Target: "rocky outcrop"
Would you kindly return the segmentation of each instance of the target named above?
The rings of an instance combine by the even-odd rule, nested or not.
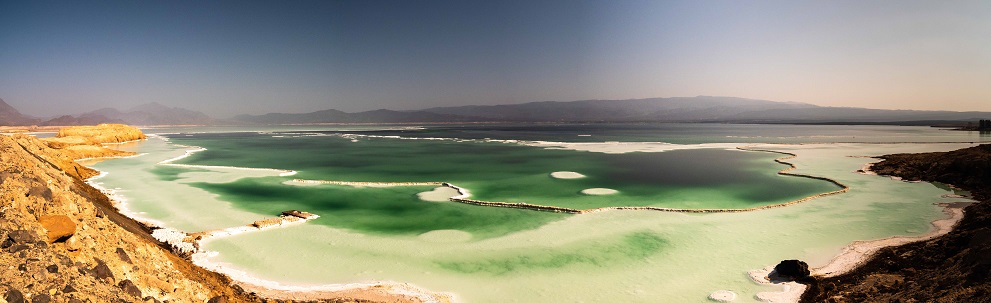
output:
[[[991,235],[991,145],[981,145],[976,147],[941,153],[901,154],[883,156],[884,161],[875,164],[872,168],[877,174],[896,176],[912,181],[932,181],[952,184],[970,191],[974,199],[981,201],[965,208],[965,216],[955,228],[946,235],[934,239],[881,249],[873,258],[862,266],[846,274],[815,281],[802,296],[802,302],[989,302],[991,291]]]
[[[120,143],[145,139],[146,137],[138,128],[122,124],[101,124],[94,126],[77,126],[61,128],[55,137],[62,139],[75,137],[97,144],[116,143]]]
[[[3,250],[0,259],[0,294],[6,296],[9,303],[20,298],[27,302],[53,301],[64,302],[79,300],[83,302],[140,302],[142,298],[137,298],[130,295],[134,288],[123,289],[117,284],[126,279],[143,293],[159,301],[169,300],[173,302],[202,302],[221,293],[208,284],[192,279],[175,265],[186,262],[170,254],[155,243],[127,230],[127,219],[116,214],[106,197],[74,176],[90,174],[66,174],[61,169],[86,169],[75,165],[73,159],[48,146],[39,139],[27,136],[0,136],[0,242]],[[117,249],[125,251],[133,260],[134,265],[120,260]],[[131,228],[140,231],[141,226],[131,221]]]
[[[200,267],[168,250],[169,245],[152,238],[150,228],[117,212],[109,198],[82,180],[96,171],[78,165],[65,149],[54,149],[40,139],[23,135],[0,135],[0,265],[0,302],[232,302],[311,302],[286,299],[265,299],[236,285],[229,277]],[[374,288],[361,290],[336,292],[312,296],[312,302],[419,302],[409,298]],[[252,291],[267,291],[261,288]]]
[[[774,267],[774,272],[778,276],[787,280],[788,281],[802,281],[809,277],[810,271],[807,263],[799,260],[784,260]]]
[[[42,227],[45,229],[48,243],[53,243],[59,241],[63,241],[74,235],[76,228],[76,224],[72,219],[65,215],[41,215],[38,220]]]

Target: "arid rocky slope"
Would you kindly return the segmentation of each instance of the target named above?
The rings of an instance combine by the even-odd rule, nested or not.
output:
[[[61,131],[56,138],[40,139],[25,135],[0,135],[0,303],[44,302],[209,302],[295,302],[287,299],[279,300],[262,298],[237,286],[229,277],[201,268],[167,250],[167,246],[152,238],[148,227],[118,213],[107,196],[83,181],[100,173],[78,164],[75,160],[82,158],[126,156],[133,154],[106,148],[100,144],[125,142],[145,138],[138,129],[124,125],[102,125],[95,127],[75,127]],[[309,302],[419,302],[414,299],[373,289],[302,295]],[[297,297],[297,294],[285,294],[278,297]]]
[[[41,140],[23,135],[0,136],[0,235],[2,251],[0,259],[0,293],[7,302],[137,302],[145,301],[204,302],[220,294],[204,284],[189,278],[177,268],[183,261],[173,256],[152,242],[126,230],[113,220],[127,221],[112,210],[110,203],[102,194],[81,181],[78,177],[94,175],[94,171],[77,164],[64,152],[50,148]],[[132,222],[131,227],[140,229],[141,226]]]
[[[879,174],[896,176],[909,180],[936,181],[955,185],[970,191],[975,199],[981,202],[966,207],[965,217],[953,231],[946,235],[935,239],[882,249],[874,258],[863,266],[845,275],[814,281],[803,295],[802,302],[991,302],[991,143],[980,146],[943,153],[901,154],[882,156],[883,161],[874,165],[872,169]]]

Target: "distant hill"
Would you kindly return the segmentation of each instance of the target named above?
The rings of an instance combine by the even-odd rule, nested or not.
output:
[[[3,99],[0,99],[0,126],[14,126],[33,125],[38,123],[39,119],[24,115],[14,108],[6,103]]]
[[[108,118],[101,115],[97,115],[74,117],[70,115],[66,115],[48,120],[39,124],[42,126],[74,126],[89,125],[108,124],[106,123],[115,124],[124,124],[125,122],[121,120]]]
[[[446,107],[430,108],[422,111],[444,114],[472,116],[504,121],[537,122],[567,121],[572,122],[703,122],[744,123],[825,123],[829,122],[852,123],[886,123],[920,121],[961,121],[976,120],[980,117],[991,117],[991,113],[981,112],[888,110],[836,107],[826,107],[794,102],[784,102],[728,97],[697,96],[692,97],[658,98],[619,100],[593,100],[562,102],[537,102],[507,105]]]
[[[550,101],[517,104],[440,107],[409,111],[399,111],[384,109],[352,113],[331,109],[305,113],[272,113],[260,115],[242,115],[226,120],[215,120],[198,111],[152,103],[142,105],[123,111],[112,108],[103,108],[75,116],[63,116],[46,121],[21,114],[0,99],[0,125],[90,125],[104,123],[122,123],[134,125],[177,125],[246,124],[253,125],[343,123],[448,123],[471,122],[688,122],[699,123],[771,123],[794,124],[874,124],[962,126],[969,122],[991,118],[991,112],[922,111],[912,110],[889,110],[843,107],[825,107],[795,102],[785,102],[729,97],[698,96],[684,97],[614,100]]]
[[[469,122],[483,120],[479,118],[419,111],[396,111],[383,109],[354,113],[348,113],[337,110],[332,109],[306,113],[297,114],[279,113],[272,113],[261,115],[241,115],[233,118],[234,122],[257,124],[301,124],[324,123],[419,123],[442,122]]]
[[[101,123],[124,123],[132,125],[204,125],[213,123],[213,119],[201,112],[175,107],[170,107],[155,103],[150,103],[135,107],[125,112],[112,108],[105,108],[82,114],[78,116],[78,120],[95,121],[102,119],[109,119]]]

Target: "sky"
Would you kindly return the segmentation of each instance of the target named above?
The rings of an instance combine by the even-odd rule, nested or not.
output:
[[[216,117],[274,112],[298,113],[332,108],[352,112],[384,108],[402,110],[446,106],[599,99],[619,99],[708,95],[810,103],[815,105],[924,110],[991,111],[991,1],[669,1],[582,0],[469,1],[0,1],[0,97],[26,115],[43,116],[81,113],[104,107],[128,108],[152,102],[198,110]]]

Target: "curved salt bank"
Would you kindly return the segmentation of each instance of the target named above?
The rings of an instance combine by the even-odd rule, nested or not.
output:
[[[420,200],[434,202],[445,202],[450,200],[450,198],[461,195],[456,189],[444,186],[440,187],[437,187],[430,191],[422,192],[418,193],[417,195]]]
[[[576,172],[566,171],[557,171],[559,172],[554,172],[550,174],[552,178],[563,179],[574,179],[583,178],[586,176]]]
[[[590,189],[585,189],[581,191],[582,194],[589,195],[609,195],[613,194],[618,193],[618,191],[613,189],[605,188],[588,188]]]
[[[709,295],[709,299],[720,302],[731,302],[735,300],[737,296],[734,292],[727,290],[719,290],[714,292]]]

